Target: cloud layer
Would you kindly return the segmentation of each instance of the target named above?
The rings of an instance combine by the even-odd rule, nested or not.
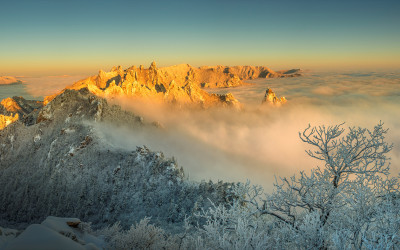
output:
[[[97,124],[98,133],[117,147],[133,149],[137,146],[147,145],[153,150],[159,150],[171,157],[175,157],[191,179],[199,180],[206,179],[233,181],[243,181],[247,179],[270,188],[276,176],[288,176],[323,164],[307,156],[304,151],[310,147],[299,140],[298,132],[310,125],[330,125],[346,122],[345,126],[359,126],[372,129],[381,119],[389,130],[388,141],[394,143],[394,149],[390,154],[392,161],[392,172],[397,174],[400,170],[400,89],[399,73],[347,73],[343,74],[325,73],[310,73],[304,77],[280,79],[262,79],[254,80],[252,85],[235,88],[212,90],[218,93],[230,92],[246,106],[242,112],[223,109],[199,110],[184,110],[138,100],[119,98],[112,101],[137,114],[144,117],[145,121],[156,121],[162,124],[164,128],[144,128],[138,132],[122,127],[111,127],[105,124]],[[35,96],[52,94],[77,79],[65,77],[26,79],[28,92]],[[278,108],[270,106],[261,107],[260,103],[267,88],[271,88],[279,96],[285,96],[288,100],[287,104]]]
[[[148,121],[159,121],[165,129],[144,129],[140,131],[132,131],[122,128],[100,127],[99,132],[115,145],[126,148],[133,148],[137,146],[146,145],[154,150],[158,150],[175,157],[192,179],[207,179],[231,181],[243,181],[249,179],[268,188],[272,186],[275,176],[286,176],[324,164],[307,156],[304,151],[310,147],[301,142],[297,133],[310,125],[330,125],[346,122],[345,126],[360,126],[372,129],[381,119],[389,129],[388,140],[396,145],[391,153],[393,173],[398,173],[400,169],[400,132],[396,130],[400,125],[400,111],[399,80],[386,75],[368,75],[364,76],[324,74],[320,75],[312,75],[301,78],[256,80],[255,85],[229,89],[216,90],[216,92],[232,92],[240,101],[246,105],[244,111],[235,111],[223,109],[199,110],[182,110],[160,105],[121,98],[113,101],[143,117]],[[279,96],[287,96],[289,103],[279,108],[269,106],[260,107],[260,103],[267,87],[271,87]]]

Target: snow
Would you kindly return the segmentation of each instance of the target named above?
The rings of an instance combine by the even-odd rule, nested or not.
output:
[[[31,225],[17,237],[15,237],[16,231],[8,229],[8,232],[14,232],[14,234],[8,237],[2,236],[0,238],[0,245],[1,249],[7,250],[11,249],[16,250],[21,249],[40,250],[55,249],[59,250],[80,249],[103,249],[104,241],[96,237],[85,232],[78,227],[76,228],[70,226],[66,223],[81,223],[79,219],[73,218],[62,218],[49,216],[40,224],[33,224]]]
[[[0,227],[0,249],[2,249],[3,245],[5,245],[6,242],[11,240],[15,238],[18,232],[18,230],[5,228]]]
[[[67,134],[73,133],[76,131],[74,129],[68,128],[67,129],[66,128],[64,132]]]
[[[51,153],[54,146],[57,140],[57,138],[55,139],[51,142],[49,151],[47,155],[47,159],[49,159],[51,157]]]
[[[74,153],[75,152],[75,148],[72,146],[71,145],[68,153],[70,154],[70,155]]]
[[[41,139],[41,137],[38,133],[34,138],[34,142],[36,143],[40,141]]]
[[[57,217],[49,216],[40,224],[43,225],[53,230],[61,233],[61,232],[66,235],[73,235],[74,233],[74,231],[72,227],[68,226],[67,222],[80,223],[80,220],[76,218],[61,218]]]
[[[56,249],[60,250],[77,249],[85,249],[84,247],[70,239],[50,229],[43,225],[33,224],[26,229],[21,235],[16,238],[12,240],[5,246],[4,250],[12,249],[16,250],[20,249],[22,250],[27,249],[36,250]]]

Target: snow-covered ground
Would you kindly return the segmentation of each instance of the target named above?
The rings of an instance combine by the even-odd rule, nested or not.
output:
[[[92,250],[104,248],[105,243],[103,239],[94,236],[88,233],[88,225],[75,218],[64,218],[49,216],[40,224],[34,224],[30,225],[24,230],[20,232],[16,230],[0,228],[0,249],[9,250],[19,250],[30,249],[35,250],[58,249],[62,250],[81,249]]]

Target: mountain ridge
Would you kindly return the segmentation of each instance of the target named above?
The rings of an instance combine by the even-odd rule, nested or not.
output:
[[[27,100],[22,97],[15,96],[11,98],[6,98],[0,101],[0,130],[4,128],[10,124],[19,120],[20,121],[28,125],[30,125],[36,122],[35,116],[39,111],[39,109],[43,107],[43,102],[39,101]]]
[[[201,208],[225,202],[228,197],[231,183],[193,183],[185,177],[183,170],[174,159],[165,157],[162,152],[153,152],[145,146],[127,149],[115,146],[101,134],[103,129],[98,123],[107,124],[116,132],[121,125],[132,131],[146,129],[159,129],[155,124],[143,120],[143,118],[127,111],[122,110],[119,106],[109,104],[106,99],[93,95],[86,87],[79,90],[66,90],[39,111],[36,117],[36,123],[28,126],[18,121],[0,131],[0,196],[2,201],[0,205],[0,221],[12,223],[38,222],[50,215],[61,216],[76,216],[92,222],[100,227],[119,221],[126,228],[147,216],[152,217],[152,222],[161,225],[176,225],[176,228],[181,228],[187,214]]]
[[[77,90],[86,87],[94,94],[105,97],[120,96],[120,95],[140,97],[158,100],[181,105],[194,104],[206,108],[219,105],[240,108],[240,104],[232,94],[220,95],[207,93],[204,88],[229,87],[234,87],[246,84],[243,80],[253,79],[262,77],[266,78],[277,77],[291,77],[300,76],[300,70],[296,69],[287,71],[277,72],[263,66],[235,66],[231,67],[223,66],[204,66],[196,68],[188,64],[183,64],[166,67],[158,68],[154,62],[146,70],[141,64],[139,67],[133,66],[123,70],[121,66],[114,67],[108,72],[100,70],[98,74],[76,82],[72,85],[63,89],[73,89]],[[45,97],[45,104],[52,100],[58,93]]]

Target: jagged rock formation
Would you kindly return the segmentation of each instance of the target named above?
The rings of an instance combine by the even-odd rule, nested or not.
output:
[[[3,99],[0,103],[0,130],[12,123],[19,120],[24,123],[29,125],[34,123],[39,109],[43,106],[43,102],[37,101],[27,100],[22,97],[13,96],[15,97]]]
[[[280,106],[278,105],[285,104],[287,101],[285,97],[278,98],[274,92],[270,89],[268,88],[266,91],[265,95],[262,101],[262,104],[270,104]]]
[[[164,69],[157,69],[156,64],[153,62],[148,69],[144,69],[142,65],[139,68],[133,67],[124,70],[120,67],[115,67],[109,72],[105,72],[100,70],[99,74],[77,82],[66,89],[76,89],[87,88],[96,95],[104,97],[124,96],[150,99],[154,101],[159,101],[181,105],[195,105],[206,108],[213,106],[232,106],[240,109],[239,103],[232,95],[226,96],[224,95],[210,94],[200,88],[193,79],[193,70],[188,70],[185,74],[185,76],[179,75]],[[45,98],[45,104],[53,99],[57,94]]]
[[[186,104],[196,104],[206,108],[212,106],[218,105],[240,107],[239,102],[231,95],[227,96],[223,95],[210,94],[201,89],[203,87],[213,88],[218,87],[231,87],[243,84],[243,80],[259,78],[260,77],[274,77],[297,76],[299,73],[286,71],[281,73],[273,71],[266,67],[241,66],[229,67],[223,66],[209,67],[207,66],[196,68],[186,64],[160,68],[153,62],[147,70],[143,66],[137,67],[133,66],[125,70],[120,67],[113,67],[110,72],[105,72],[100,70],[99,74],[77,82],[68,88],[71,89],[78,89],[86,87],[93,93],[100,96],[114,96],[119,95],[148,98],[155,100],[161,100],[169,103]],[[45,98],[45,104],[53,99],[57,94]]]
[[[0,130],[4,128],[14,122],[18,121],[19,119],[19,118],[18,114],[8,116],[0,114]]]
[[[23,82],[19,80],[14,77],[10,76],[0,76],[0,85],[17,84],[19,84]]]
[[[152,126],[130,112],[122,111],[119,106],[110,106],[107,101],[94,95],[86,87],[79,90],[66,90],[37,112],[35,124],[28,125],[18,121],[0,131],[0,221],[15,223],[27,222],[32,223],[41,221],[49,215],[75,217],[92,222],[98,227],[120,221],[125,228],[146,216],[152,217],[152,222],[161,225],[182,223],[185,215],[210,205],[208,198],[216,203],[225,202],[228,196],[229,185],[224,183],[215,184],[209,183],[192,183],[185,179],[183,171],[173,159],[165,158],[161,152],[153,152],[143,146],[132,151],[117,147],[109,142],[100,131],[99,122],[110,125],[104,129],[117,129],[120,124],[136,129]]]

